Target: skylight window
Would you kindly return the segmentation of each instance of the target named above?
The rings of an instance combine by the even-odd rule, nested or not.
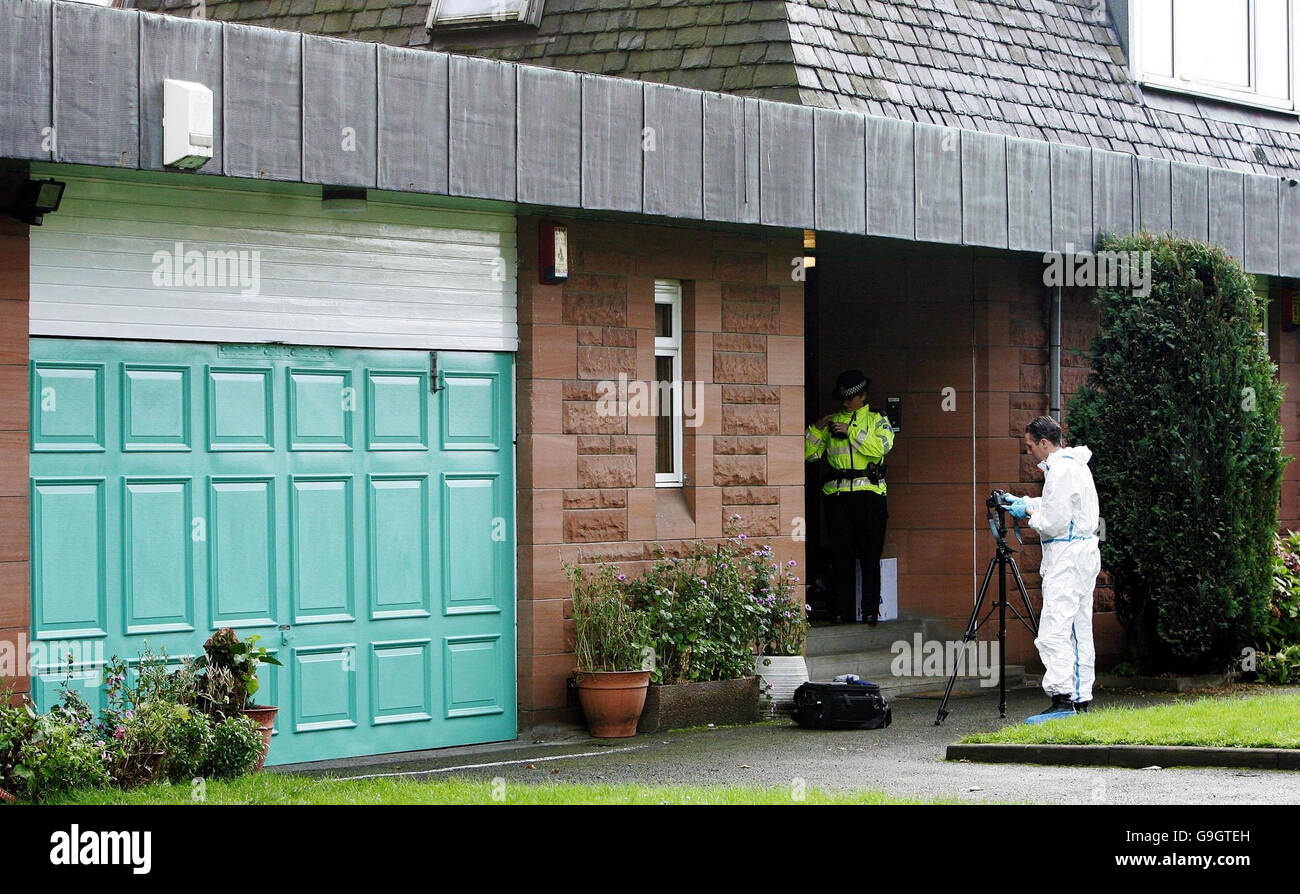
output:
[[[539,24],[544,0],[433,0],[425,26],[431,30],[452,27],[488,27],[496,25],[527,24],[535,26]]]
[[[1134,73],[1141,82],[1154,86],[1286,110],[1295,109],[1295,24],[1296,0],[1137,0],[1133,3]]]

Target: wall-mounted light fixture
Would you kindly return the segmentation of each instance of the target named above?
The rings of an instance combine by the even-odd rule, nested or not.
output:
[[[365,188],[355,187],[322,186],[322,206],[325,211],[332,213],[361,213],[365,211],[367,206],[367,192]]]
[[[568,229],[566,225],[544,220],[539,227],[539,270],[541,284],[554,284],[566,281],[569,275],[568,264],[569,256]]]
[[[66,184],[52,179],[40,180],[28,179],[19,189],[14,201],[10,208],[10,214],[29,225],[38,226],[42,224],[44,215],[58,211]]]
[[[804,269],[813,268],[816,264],[816,234],[814,230],[804,230],[803,244],[804,252],[803,263]]]

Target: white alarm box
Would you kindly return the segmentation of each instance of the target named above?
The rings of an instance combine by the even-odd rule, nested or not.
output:
[[[165,78],[163,85],[163,162],[165,166],[191,170],[199,168],[213,157],[213,97],[210,89],[199,83]]]

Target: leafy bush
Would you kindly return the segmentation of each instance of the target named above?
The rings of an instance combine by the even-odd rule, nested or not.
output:
[[[18,782],[16,794],[38,801],[53,793],[78,788],[102,787],[110,784],[106,741],[93,739],[88,731],[70,721],[68,716],[52,713],[35,716],[31,735],[21,744],[12,773]]]
[[[698,540],[674,557],[660,551],[646,575],[628,585],[635,604],[647,610],[655,662],[652,681],[662,683],[735,679],[754,675],[754,648],[782,649],[768,654],[799,654],[806,629],[800,607],[790,599],[795,580],[788,569],[773,561],[771,546],[756,546],[742,533],[733,533],[717,545]],[[729,521],[734,525],[740,518],[734,515]]]
[[[1293,644],[1272,653],[1260,652],[1255,653],[1255,665],[1259,682],[1283,684],[1300,682],[1300,644]]]
[[[196,709],[181,705],[173,705],[172,717],[165,730],[163,741],[163,749],[166,754],[164,773],[173,783],[191,779],[199,775],[204,767],[214,736],[212,727],[207,717]]]
[[[244,715],[227,716],[212,727],[212,741],[207,750],[201,775],[219,779],[230,779],[250,772],[260,758],[263,745],[262,735],[255,721]]]
[[[36,713],[27,701],[15,702],[11,687],[0,688],[0,787],[13,794],[17,794],[21,784],[14,774],[22,747],[31,737],[35,727]]]
[[[1281,646],[1300,643],[1300,532],[1289,531],[1285,537],[1275,536],[1273,579],[1266,633],[1266,642]]]
[[[26,698],[15,704],[10,690],[0,691],[0,785],[12,794],[38,802],[51,794],[73,788],[102,786],[110,783],[110,747],[94,720],[94,713],[77,691],[64,683],[59,703],[42,716]]]
[[[8,691],[0,691],[0,786],[18,796],[38,801],[59,790],[115,784],[125,788],[163,778],[179,782],[201,774],[229,778],[252,770],[262,755],[263,737],[254,720],[238,714],[204,713],[199,704],[215,704],[204,697],[201,664],[190,660],[177,667],[169,665],[165,654],[153,653],[147,646],[131,667],[115,655],[105,666],[103,682],[104,705],[98,716],[71,684],[73,675],[71,666],[58,703],[42,716],[29,701],[11,705]],[[250,690],[237,662],[221,667],[231,673],[234,686],[246,693]],[[128,683],[128,670],[134,670],[135,685]],[[246,654],[256,655],[258,650],[250,642]],[[227,699],[219,708],[233,711]]]
[[[1072,400],[1068,416],[1074,442],[1088,444],[1107,534],[1100,549],[1114,586],[1117,611],[1135,662],[1143,671],[1216,669],[1227,666],[1244,646],[1258,642],[1265,631],[1273,573],[1272,548],[1284,461],[1278,412],[1282,393],[1263,341],[1264,305],[1240,265],[1218,248],[1190,241],[1141,234],[1101,240],[1103,251],[1152,252],[1151,287],[1146,297],[1119,288],[1099,287],[1100,330],[1091,347],[1093,374]]]
[[[133,688],[127,683],[127,663],[115,656],[106,664],[103,681],[105,705],[98,722],[101,736],[108,744],[111,773],[117,784],[126,787],[148,783],[161,776],[168,762],[168,741],[171,726],[178,721],[184,708],[176,699],[193,699],[169,672],[165,653],[155,653],[146,645],[135,665],[136,684]],[[188,679],[182,673],[181,683]]]
[[[720,611],[718,603],[726,601],[725,594],[721,596],[710,590],[706,557],[698,552],[682,557],[659,556],[643,577],[630,585],[633,601],[647,613],[650,634],[649,639],[653,653],[652,682],[664,684],[717,679],[744,675],[739,667],[730,668],[729,652],[725,644],[730,641],[723,628],[731,626]],[[743,642],[742,637],[736,636],[735,643]]]

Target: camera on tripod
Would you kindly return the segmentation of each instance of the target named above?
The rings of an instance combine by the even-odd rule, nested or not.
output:
[[[1006,512],[1010,508],[1008,504],[1014,501],[1015,497],[1003,490],[993,489],[986,501],[986,514],[989,527],[995,539],[1000,547],[1009,549],[1005,541],[1007,529],[1006,518]],[[1014,524],[1017,539],[1021,540],[1018,520]]]
[[[1005,645],[1007,613],[1008,609],[1036,638],[1038,630],[1038,621],[1018,567],[1012,554],[1016,551],[1006,543],[1006,513],[1016,498],[1004,490],[993,489],[986,500],[986,513],[990,529],[997,543],[997,550],[990,560],[975,600],[975,604],[962,641],[963,645],[974,640],[980,626],[996,612],[998,619],[998,642],[1004,647],[999,649],[999,716],[1006,717]],[[959,671],[958,665],[953,670],[936,715],[935,726],[941,725],[950,712],[947,706]],[[985,615],[981,616],[995,570],[998,578],[997,598]],[[1010,603],[1007,597],[1007,575],[1009,571],[1022,602],[1020,606]],[[1019,523],[1015,521],[1016,536],[1020,539]]]

